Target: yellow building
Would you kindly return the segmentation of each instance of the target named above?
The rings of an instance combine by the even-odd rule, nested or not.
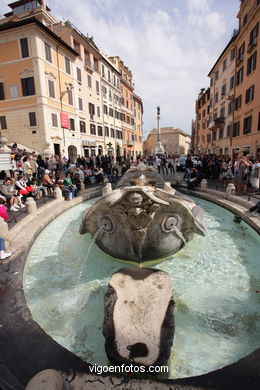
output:
[[[39,20],[34,17],[17,20],[8,20],[0,25],[0,106],[1,128],[9,141],[16,141],[42,153],[46,148],[46,143],[51,144],[53,153],[60,154],[70,146],[70,133],[67,125],[70,117],[75,118],[75,110],[73,92],[73,78],[70,69],[78,54]]]
[[[140,152],[141,122],[137,125],[139,130],[135,133],[134,118],[132,73],[119,57],[108,58],[102,54],[90,37],[86,36],[69,22],[58,22],[53,16],[43,0],[34,1],[20,0],[9,5],[12,10],[0,22],[0,127],[10,143],[14,141],[43,154],[48,148],[48,153],[69,156],[73,162],[79,154],[86,156],[111,153],[117,156],[130,153],[135,157]],[[138,97],[138,119],[142,105]],[[137,141],[137,149],[134,148]]]
[[[178,156],[184,154],[188,154],[190,149],[191,141],[191,137],[182,130],[178,128],[172,127],[165,127],[160,129],[160,136],[161,142],[164,148],[164,150],[167,155],[171,155]],[[158,129],[153,129],[148,136],[144,144],[144,155],[154,155],[155,151],[155,147],[158,142]]]
[[[123,134],[123,153],[124,157],[130,156],[135,157],[135,143],[134,120],[133,95],[134,88],[132,78],[132,72],[123,62],[120,57],[117,56],[110,59],[114,62],[118,69],[120,74],[121,90],[121,114]]]

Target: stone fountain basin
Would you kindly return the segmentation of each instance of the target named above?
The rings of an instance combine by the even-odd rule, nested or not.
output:
[[[233,223],[233,214],[207,202],[200,202],[206,212],[204,217],[207,233],[206,237],[197,237],[182,250],[157,267],[169,273],[174,285],[176,308],[176,334],[170,360],[171,372],[169,378],[180,378],[201,375],[232,363],[247,355],[257,349],[259,337],[259,297],[256,292],[259,275],[258,258],[259,238],[256,233],[244,223],[237,225]],[[122,263],[116,261],[94,246],[84,266],[85,256],[90,242],[78,234],[78,226],[81,214],[87,206],[83,204],[58,218],[41,233],[33,246],[29,255],[24,275],[24,287],[27,301],[33,317],[52,338],[87,362],[94,364],[107,364],[101,327],[103,319],[103,298],[110,275],[122,267]],[[82,274],[81,284],[77,286],[78,274],[83,265],[85,270]]]

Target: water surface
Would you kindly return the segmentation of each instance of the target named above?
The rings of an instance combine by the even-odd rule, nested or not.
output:
[[[259,258],[260,238],[254,230],[244,223],[239,224],[233,223],[233,214],[207,201],[196,199],[197,204],[204,208],[204,224],[207,236],[203,237],[197,235],[186,247],[155,267],[168,272],[172,281],[175,304],[175,318],[176,328],[170,361],[170,378],[176,378],[199,375],[215,370],[232,363],[247,355],[258,348],[260,339],[259,286],[260,275]],[[24,289],[28,305],[34,319],[52,338],[87,362],[99,365],[108,365],[104,347],[104,338],[101,330],[103,318],[103,298],[111,274],[126,265],[105,254],[94,244],[85,263],[85,258],[91,241],[90,234],[80,235],[78,231],[82,213],[96,200],[92,200],[74,207],[57,218],[45,228],[36,240],[30,251],[24,273]],[[81,270],[80,285],[78,281]]]

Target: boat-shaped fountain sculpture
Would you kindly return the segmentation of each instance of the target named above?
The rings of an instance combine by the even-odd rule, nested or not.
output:
[[[178,193],[171,187],[170,183],[166,183],[154,168],[141,163],[137,167],[133,167],[128,170],[119,182],[115,190],[112,190],[110,182],[103,188],[103,196],[88,209],[83,218],[80,229],[80,234],[90,233],[98,246],[105,252],[115,258],[138,263],[162,259],[178,251],[193,237],[194,233],[205,235],[204,227],[201,223],[202,211],[192,200]]]

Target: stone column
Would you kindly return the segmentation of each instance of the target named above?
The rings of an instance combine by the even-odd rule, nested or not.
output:
[[[112,192],[112,184],[110,183],[108,183],[103,187],[102,192],[102,196],[105,196]]]
[[[36,214],[37,212],[37,207],[36,203],[32,197],[28,197],[25,203],[26,208],[26,212],[29,214]]]
[[[202,179],[201,183],[200,184],[200,190],[203,191],[207,189],[207,180],[206,179]]]
[[[80,184],[80,191],[84,191],[85,190],[85,186],[84,182],[81,181]]]
[[[235,195],[235,187],[233,183],[229,183],[226,188],[226,198],[229,199],[230,199],[231,196]]]
[[[55,187],[54,192],[54,198],[58,200],[63,200],[62,192],[60,188],[61,187],[56,186],[58,187]]]

